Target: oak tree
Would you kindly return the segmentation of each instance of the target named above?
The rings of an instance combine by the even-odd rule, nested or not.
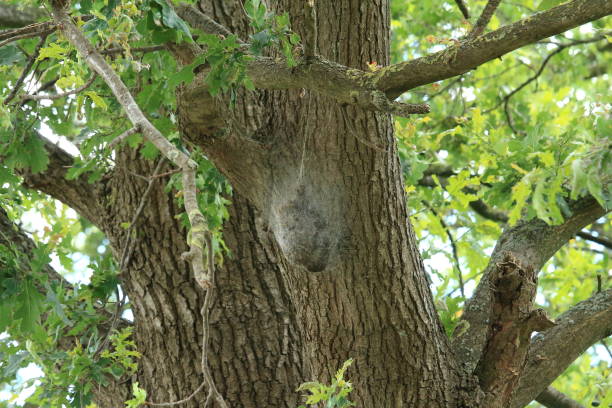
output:
[[[605,351],[584,353],[612,332],[612,290],[608,288],[612,228],[605,217],[612,203],[609,77],[610,0],[477,1],[243,0],[51,0],[43,2],[6,1],[0,4],[0,95],[0,187],[0,381],[11,384],[20,368],[34,362],[44,371],[27,403],[42,406],[160,406],[277,407],[317,406],[404,407],[523,407],[535,400],[548,407],[612,402],[612,394],[605,392],[606,363],[591,367]],[[88,266],[92,276],[85,283],[66,280],[69,273]]]

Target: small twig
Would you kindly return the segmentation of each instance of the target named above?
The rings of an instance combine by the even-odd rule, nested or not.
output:
[[[113,148],[117,145],[121,143],[126,139],[131,136],[141,131],[139,125],[137,125],[125,131],[110,142],[109,142],[108,146],[109,148]]]
[[[6,43],[20,39],[33,37],[41,35],[47,35],[54,31],[57,25],[53,22],[47,21],[48,22],[37,23],[31,24],[27,26],[15,29],[5,31],[0,34],[0,40],[11,40]],[[0,47],[4,45],[4,43],[0,43]]]
[[[22,72],[15,84],[9,95],[5,98],[3,103],[6,105],[14,98],[21,87],[26,78],[35,62],[39,54],[42,47],[46,41],[47,35],[43,35],[40,40],[35,49],[33,53],[29,58],[28,62]]]
[[[455,2],[460,10],[465,19],[469,19],[470,15],[469,16],[469,11],[466,6],[463,0],[455,0]]]
[[[123,246],[123,249],[120,261],[120,272],[129,265],[130,259],[128,248],[131,246],[131,237],[133,229],[145,206],[152,189],[156,177],[164,164],[165,159],[163,156],[158,162],[152,175],[149,179],[147,187],[141,198],[139,205],[130,222],[126,236],[126,240]]]
[[[481,35],[494,14],[497,8],[501,2],[501,0],[489,0],[484,9],[482,13],[478,19],[472,30],[467,37],[468,40],[473,39]]]
[[[450,242],[453,254],[453,256],[457,270],[459,283],[460,292],[463,298],[465,298],[465,291],[464,287],[463,274],[460,265],[458,254],[457,246],[454,238],[448,226],[441,216],[437,212],[434,208],[429,205],[426,201],[421,201],[431,212],[435,216],[439,219],[441,225],[444,229]]]
[[[42,34],[38,33],[24,33],[26,34],[17,35],[13,37],[11,37],[1,42],[0,43],[0,48],[12,42],[23,39],[29,38],[36,37],[40,35],[45,35],[45,33]]]
[[[151,178],[160,178],[176,174],[182,172],[180,171],[182,170],[177,168],[157,175],[151,176]]]
[[[153,46],[147,46],[130,48],[130,52],[141,52],[145,53],[158,51],[166,49],[165,45],[155,45]],[[118,47],[116,48],[112,48],[100,51],[100,54],[105,55],[110,55],[122,53],[128,51],[124,48]]]
[[[600,343],[601,343],[607,352],[611,359],[612,359],[612,351],[607,344],[607,343],[606,339],[602,339]]]
[[[597,293],[601,293],[602,289],[602,276],[599,274],[596,275],[597,279]]]
[[[561,52],[565,49],[573,46],[587,44],[605,39],[611,32],[607,32],[603,34],[586,40],[576,40],[569,43],[559,45],[557,49],[556,49],[546,56],[539,68],[534,75],[529,78],[508,94],[504,96],[502,100],[494,106],[483,113],[487,113],[497,108],[503,104],[506,115],[509,120],[509,125],[512,122],[508,110],[508,104],[510,99],[532,82],[538,79],[553,56],[554,56]]]
[[[32,94],[24,95],[21,99],[22,103],[29,100],[53,100],[60,99],[67,96],[77,94],[88,88],[95,80],[98,75],[94,72],[90,78],[89,78],[85,84],[73,90],[67,91],[62,93],[47,95],[49,94],[42,95]],[[54,83],[57,81],[53,81],[53,85]]]
[[[588,240],[594,242],[607,248],[608,249],[612,250],[612,241],[603,237],[599,236],[595,236],[585,231],[580,231],[575,235],[585,240]]]

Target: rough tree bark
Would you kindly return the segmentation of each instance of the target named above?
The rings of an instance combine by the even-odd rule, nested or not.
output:
[[[556,8],[542,20],[561,18],[557,24],[535,24],[525,21],[461,45],[450,60],[442,54],[408,62],[372,74],[349,69],[366,70],[368,61],[389,65],[389,1],[317,0],[317,36],[309,36],[308,2],[281,0],[272,5],[277,12],[289,11],[294,31],[317,42],[305,45],[318,54],[293,72],[269,62],[251,67],[256,75],[265,65],[281,79],[274,85],[268,72],[255,84],[267,89],[241,95],[234,113],[228,116],[225,103],[209,96],[199,80],[177,91],[178,116],[183,137],[203,150],[234,186],[230,216],[222,233],[231,253],[217,271],[211,326],[210,363],[217,386],[231,407],[291,407],[299,405],[298,385],[303,381],[328,378],[348,357],[356,359],[350,374],[355,390],[351,398],[361,407],[491,407],[522,406],[538,396],[585,347],[610,333],[609,313],[612,309],[608,293],[590,300],[598,305],[580,309],[534,341],[540,354],[534,356],[527,347],[532,330],[544,330],[550,325],[531,309],[540,266],[570,237],[606,212],[590,200],[576,203],[575,216],[555,229],[532,221],[505,231],[468,312],[469,329],[451,345],[438,319],[408,215],[391,117],[357,98],[353,105],[345,98],[352,93],[313,84],[312,72],[333,72],[325,81],[369,91],[377,89],[392,97],[419,85],[456,75],[526,44],[611,13],[610,2],[576,0]],[[200,363],[202,322],[199,312],[205,295],[195,283],[189,267],[179,256],[187,250],[185,233],[174,216],[182,211],[159,179],[137,224],[134,256],[121,275],[122,286],[133,304],[135,337],[142,356],[136,377],[97,399],[100,407],[120,407],[133,381],[138,381],[153,402],[180,400],[202,383]],[[133,174],[150,176],[155,166],[127,148],[118,150],[115,169],[96,185],[62,179],[68,156],[51,146],[50,170],[42,175],[24,174],[27,184],[58,198],[90,219],[108,236],[112,250],[119,258],[125,232],[119,225],[131,219],[148,184]],[[518,380],[525,366],[525,376],[541,375],[537,362],[542,353],[552,353],[560,337],[553,331],[590,328],[594,319],[580,310],[595,310],[600,327],[571,348],[567,358],[542,375],[536,387]],[[211,0],[200,3],[199,10],[245,39],[249,29],[238,1]],[[203,406],[207,394],[202,392],[184,406]],[[548,237],[546,251],[537,251],[530,243]],[[282,84],[301,73],[305,79],[292,86]],[[170,49],[187,62],[190,57],[171,45]],[[493,294],[491,281],[508,290]],[[500,350],[508,350],[500,363],[494,354]],[[198,11],[184,9],[197,22]],[[341,70],[321,60],[341,64]],[[517,335],[524,344],[515,348]]]

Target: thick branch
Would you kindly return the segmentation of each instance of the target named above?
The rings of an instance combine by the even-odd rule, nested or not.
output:
[[[536,399],[536,401],[548,408],[584,408],[584,406],[552,387],[548,386]]]
[[[61,4],[56,4],[53,9],[54,18],[70,42],[84,59],[91,69],[95,71],[106,83],[124,109],[128,118],[141,132],[146,139],[155,145],[169,160],[183,170],[184,205],[191,224],[190,252],[184,255],[188,256],[198,282],[204,287],[212,286],[209,277],[210,272],[206,272],[203,249],[205,245],[206,222],[198,207],[195,189],[195,173],[198,165],[186,154],[178,149],[159,132],[144,115],[126,86],[115,72],[72,21]]]
[[[412,114],[420,114],[429,112],[429,106],[425,104],[410,104],[391,101],[371,83],[370,75],[364,71],[349,68],[314,55],[313,46],[311,46],[306,56],[298,67],[288,67],[286,63],[277,59],[265,57],[253,57],[247,68],[249,76],[253,81],[256,87],[264,89],[310,89],[335,99],[340,103],[356,105],[369,110],[380,111],[400,116],[408,116]],[[186,5],[178,5],[175,11],[193,27],[210,34],[227,36],[232,34],[226,28],[220,25],[194,7]],[[198,93],[196,89],[192,87],[193,93]],[[176,50],[180,47],[172,47]]]
[[[5,27],[14,28],[26,26],[35,22],[44,15],[43,9],[34,8],[32,7],[24,8],[17,5],[5,4],[0,5],[0,27]]]
[[[551,9],[526,18],[477,38],[424,57],[390,66],[383,69],[375,74],[374,84],[391,98],[395,98],[401,94],[415,87],[448,78],[464,73],[498,57],[524,46],[606,16],[612,13],[612,3],[608,0],[574,0]]]
[[[552,255],[581,229],[607,212],[592,198],[586,198],[573,203],[573,215],[560,225],[550,226],[540,220],[534,219],[505,230],[498,242],[476,292],[467,304],[463,319],[468,329],[453,340],[457,357],[467,372],[476,371],[485,392],[489,393],[491,406],[502,406],[508,402],[520,373],[527,350],[531,331],[539,331],[549,326],[536,312],[531,310],[537,284],[537,272]]]
[[[67,170],[73,165],[73,156],[43,137],[39,136],[44,142],[49,160],[47,170],[41,173],[34,174],[27,170],[20,173],[24,179],[24,186],[38,190],[47,194],[71,207],[88,219],[95,223],[100,223],[100,218],[105,213],[102,200],[100,198],[99,185],[87,183],[86,178],[79,178],[72,180],[67,180],[66,177]]]
[[[599,293],[584,301],[579,303],[556,319],[556,326],[533,339],[530,348],[526,366],[511,404],[511,408],[518,408],[526,405],[534,399],[578,357],[594,344],[612,334],[612,288]]]

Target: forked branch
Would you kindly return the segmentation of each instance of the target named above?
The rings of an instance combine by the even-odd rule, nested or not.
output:
[[[507,406],[517,383],[526,357],[532,331],[543,331],[553,326],[538,310],[532,310],[538,271],[552,255],[581,229],[607,212],[592,198],[588,197],[572,203],[573,215],[560,225],[550,226],[540,220],[531,220],[505,230],[499,239],[476,292],[467,304],[463,318],[465,330],[453,340],[457,358],[468,373],[476,372],[487,396],[487,407]]]

